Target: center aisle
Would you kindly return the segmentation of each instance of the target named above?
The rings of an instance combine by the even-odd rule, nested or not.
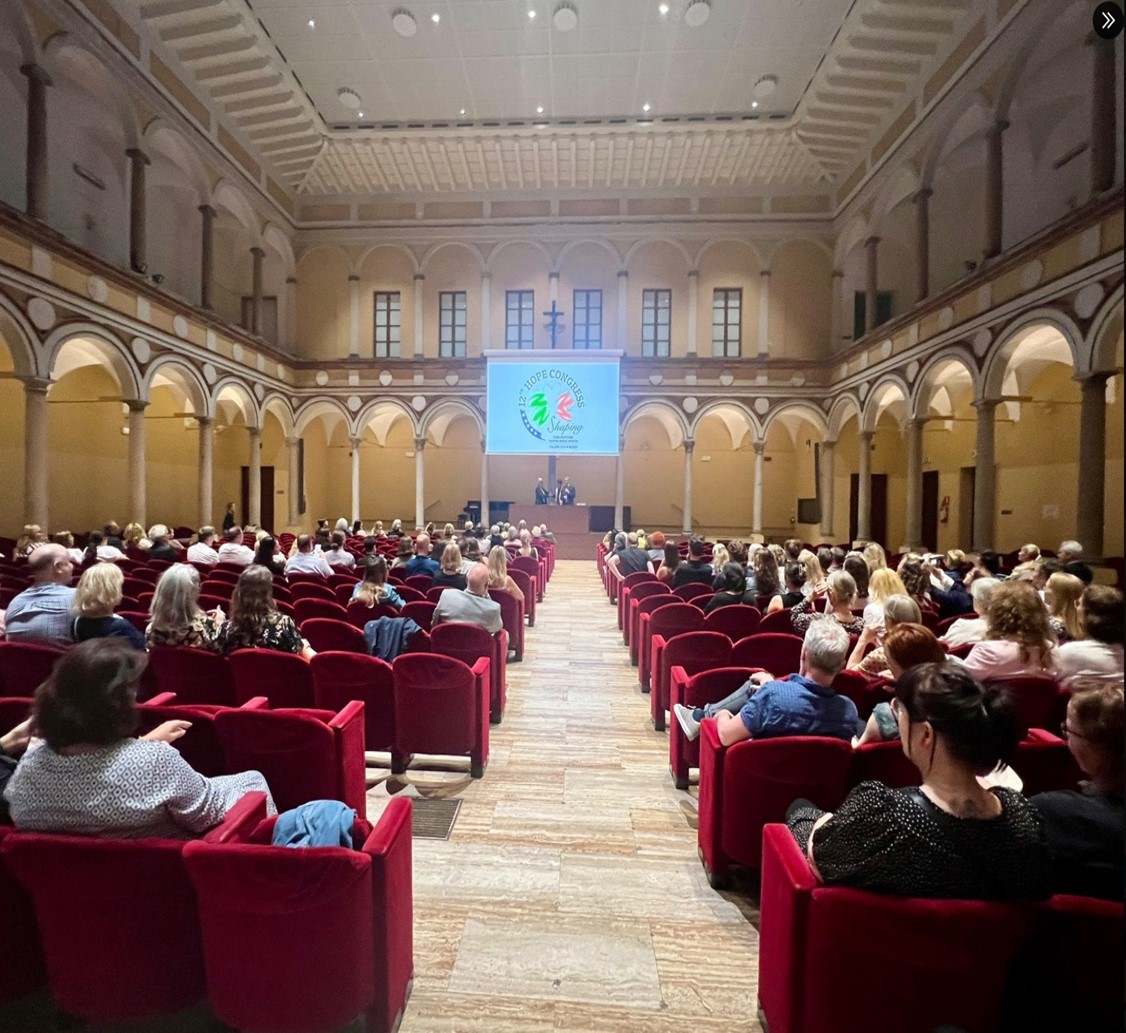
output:
[[[652,730],[647,697],[643,697],[592,561],[558,561],[521,664],[510,664],[507,709],[502,725],[492,727],[490,762],[484,778],[457,792],[464,801],[450,841],[414,840],[415,982],[401,1032],[548,1033],[552,1031],[762,1031],[756,1019],[757,932],[750,922],[751,903],[710,890],[696,852],[696,795],[675,791],[668,772],[668,737]],[[373,810],[386,800],[385,787],[371,791]]]

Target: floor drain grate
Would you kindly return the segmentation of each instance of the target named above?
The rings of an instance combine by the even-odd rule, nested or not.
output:
[[[423,799],[414,799],[412,803],[412,834],[414,838],[445,840],[449,839],[461,806],[461,800]]]

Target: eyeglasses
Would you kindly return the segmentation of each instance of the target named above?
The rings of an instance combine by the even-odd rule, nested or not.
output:
[[[1066,740],[1070,735],[1080,739],[1087,739],[1088,737],[1069,727],[1065,721],[1060,726],[1061,736]]]

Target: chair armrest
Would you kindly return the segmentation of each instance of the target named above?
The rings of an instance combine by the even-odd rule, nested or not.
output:
[[[698,848],[712,883],[722,883],[727,876],[728,861],[722,850],[722,827],[724,764],[726,749],[721,745],[715,720],[707,717],[701,724],[699,750]]]
[[[360,701],[351,701],[328,722],[328,727],[333,730],[336,749],[339,799],[354,809],[360,818],[366,818],[366,787],[364,702]]]
[[[493,636],[498,642],[498,654],[500,665],[504,667],[509,647],[510,649],[508,632],[503,628]]]
[[[328,722],[330,728],[344,728],[350,723],[358,719],[363,724],[364,702],[356,700],[351,700]]]
[[[267,817],[266,794],[260,791],[247,792],[229,811],[221,823],[202,837],[203,842],[216,845],[232,843],[248,843],[256,828]]]
[[[670,713],[675,704],[685,702],[684,695],[685,688],[690,677],[683,666],[677,665],[671,668],[669,675],[669,705]]]
[[[1041,744],[1052,745],[1065,742],[1061,738],[1044,729],[1036,728],[1032,728],[1028,730],[1024,740],[1026,742],[1033,742]]]
[[[246,700],[238,709],[249,710],[270,710],[268,697],[262,696],[256,696]]]
[[[172,692],[163,692],[157,694],[142,702],[138,702],[137,706],[141,707],[154,706],[163,706],[174,705],[177,697],[176,693]]]
[[[475,678],[475,703],[477,718],[475,734],[476,744],[474,764],[478,763],[483,770],[488,761],[490,730],[491,696],[491,660],[487,657],[480,657],[471,668]]]

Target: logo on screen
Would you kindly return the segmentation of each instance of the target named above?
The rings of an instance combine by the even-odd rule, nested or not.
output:
[[[542,368],[531,375],[522,385],[517,402],[524,427],[531,436],[549,446],[565,450],[574,447],[582,433],[583,425],[575,421],[574,409],[582,410],[584,406],[582,388],[578,381],[568,373],[554,368]]]

